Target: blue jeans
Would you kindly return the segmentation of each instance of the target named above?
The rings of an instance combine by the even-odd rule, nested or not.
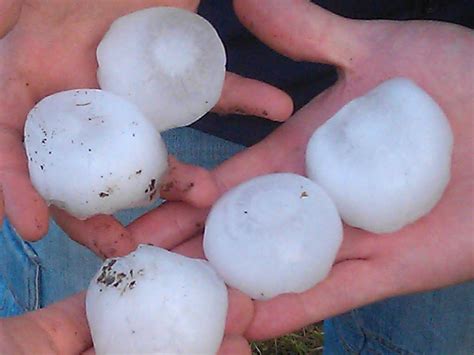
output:
[[[325,322],[325,353],[330,354],[472,354],[474,350],[474,321],[472,317],[474,313],[474,282],[433,292],[396,298],[374,304],[331,319]],[[70,240],[55,223],[51,220],[49,234],[39,242],[31,243],[23,242],[6,220],[0,232],[0,316],[11,316],[42,307],[71,295],[86,288],[101,261],[87,249]],[[164,136],[170,152],[183,161],[211,168],[244,148],[242,146],[187,128],[182,128],[167,132]],[[128,224],[148,209],[135,209],[121,212],[116,215],[122,223]]]
[[[474,354],[474,281],[463,284],[430,292],[393,298],[364,307],[325,321],[324,325],[325,337],[325,354],[331,355],[362,354],[436,354],[445,355]]]

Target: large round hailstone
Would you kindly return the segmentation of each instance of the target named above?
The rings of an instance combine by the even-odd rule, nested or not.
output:
[[[343,220],[349,225],[377,233],[387,233],[395,231],[427,214],[440,199],[450,179],[450,171],[453,136],[449,123],[444,113],[432,98],[412,81],[402,78],[396,78],[383,83],[366,94],[352,101],[345,106],[315,132],[309,142],[306,153],[307,175],[325,189],[335,202]]]
[[[325,192],[311,180],[295,174],[281,173],[257,177],[242,184],[225,193],[214,205],[207,219],[204,236],[204,252],[211,264],[227,284],[242,291],[254,299],[268,299],[284,293],[305,291],[326,277],[330,270],[342,240],[342,223],[334,204]]]
[[[214,106],[220,97],[224,81],[226,57],[223,45],[217,33],[210,23],[198,15],[185,10],[167,7],[156,7],[138,11],[119,18],[112,25],[97,48],[98,72],[98,80],[102,89],[110,91],[122,96],[135,103],[155,124],[159,131],[190,124],[200,118]]]
[[[30,175],[33,185],[47,202],[65,210],[74,216],[83,219],[99,213],[111,214],[121,209],[147,205],[156,199],[159,180],[167,169],[167,152],[164,143],[152,124],[134,105],[115,95],[104,91],[91,89],[81,89],[57,93],[43,99],[29,112],[25,126],[25,144]]]
[[[140,245],[138,249],[125,257],[108,259],[91,282],[86,297],[86,310],[95,349],[97,355],[111,354],[214,354],[218,351],[223,337],[228,303],[227,290],[224,283],[205,260],[193,259],[176,254],[154,246]]]

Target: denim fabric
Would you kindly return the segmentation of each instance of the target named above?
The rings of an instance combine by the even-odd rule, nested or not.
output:
[[[88,284],[101,262],[96,256],[87,249],[69,239],[65,233],[51,220],[47,236],[38,242],[32,243],[24,242],[17,234],[6,219],[0,233],[0,316],[11,316],[45,306],[87,288]],[[243,147],[189,128],[179,128],[164,133],[163,135],[170,153],[176,156],[182,161],[199,165],[208,168],[213,167],[243,149]],[[126,225],[154,206],[123,211],[116,214],[117,218]]]
[[[393,298],[367,306],[328,320],[324,323],[325,337],[325,354],[331,355],[364,354],[430,354],[449,355],[474,354],[474,281],[463,284],[425,293]]]
[[[31,246],[19,238],[6,219],[0,232],[0,315],[14,315],[25,311],[37,309],[40,305],[40,272],[39,257]]]
[[[9,289],[7,285],[7,280],[3,278],[0,273],[0,316],[7,317],[16,315],[21,313],[25,310],[20,307],[18,301],[16,300],[12,290]]]

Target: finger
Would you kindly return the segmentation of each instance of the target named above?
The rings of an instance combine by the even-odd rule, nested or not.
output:
[[[137,244],[131,235],[116,219],[111,216],[105,215],[98,215],[90,218],[84,221],[79,220],[71,216],[64,211],[52,206],[51,213],[57,223],[70,238],[83,245],[92,251],[101,258],[107,258],[121,256],[125,255],[136,249]]]
[[[160,189],[160,196],[166,200],[175,201],[192,201],[192,205],[196,207],[208,207],[217,198],[219,191],[212,177],[212,173],[201,167],[182,163],[172,156],[168,158],[169,169],[165,177],[163,177]],[[195,188],[198,183],[199,188]]]
[[[327,278],[310,290],[300,294],[289,294],[281,295],[268,301],[255,301],[255,315],[246,335],[250,339],[263,339],[272,338],[301,328],[307,325],[367,304],[386,297],[390,288],[390,280],[385,279],[383,268],[374,262],[363,260],[348,260],[335,265]]]
[[[0,87],[6,92],[0,99],[0,184],[3,197],[3,208],[10,221],[17,231],[26,240],[37,240],[46,233],[48,228],[48,213],[46,204],[31,184],[29,177],[26,157],[23,145],[23,127],[28,111],[33,105],[34,99],[26,89],[23,81],[17,78],[11,78],[9,73],[2,70],[0,74]]]
[[[126,255],[132,251],[141,243],[145,244],[149,243],[167,249],[173,248],[202,230],[207,211],[192,207],[183,203],[166,203],[161,206],[138,218],[126,228],[111,216],[103,215],[94,216],[84,221],[74,218],[64,211],[54,207],[51,208],[51,213],[57,223],[65,232],[72,239],[90,249],[97,255],[104,258]]]
[[[247,330],[251,323],[253,318],[254,312],[254,306],[253,302],[250,297],[249,297],[240,291],[229,287],[229,307],[227,315],[226,324],[226,334],[241,335]]]
[[[170,168],[162,186],[160,194],[164,198],[171,201],[182,201],[188,203],[193,206],[203,208],[211,206],[216,200],[221,195],[230,188],[243,181],[251,177],[264,174],[269,172],[280,171],[281,163],[285,161],[287,157],[282,157],[279,153],[283,147],[279,147],[276,149],[271,148],[271,142],[268,144],[262,141],[262,143],[237,154],[212,171],[208,171],[200,167],[180,162],[173,158],[169,161],[172,168]]]
[[[256,80],[245,78],[233,73],[227,72],[226,74],[224,87],[219,101],[212,111],[222,114],[237,114],[258,116],[276,121],[283,121],[290,117],[293,110],[293,104],[291,98],[284,92],[268,84]]]
[[[376,252],[380,246],[380,236],[368,232],[360,229],[354,228],[344,225],[344,229],[343,240],[337,254],[335,262],[336,263],[348,260],[360,259],[358,260],[368,259],[375,255]]]
[[[11,223],[20,236],[26,240],[38,240],[48,232],[48,209],[46,204],[42,198],[32,186],[28,174],[23,170],[5,170],[0,168],[0,183],[2,188],[5,212]]]
[[[13,344],[18,347],[14,353],[20,353],[29,354],[33,348],[36,354],[75,354],[80,353],[90,348],[92,343],[85,313],[85,294],[81,293],[46,308],[17,317],[1,320],[1,324],[8,337],[8,343]]]
[[[340,17],[306,0],[283,0],[279,1],[267,0],[234,0],[235,11],[241,22],[252,32],[266,44],[281,53],[296,60],[300,60],[333,64],[347,68],[356,54],[361,52],[360,36],[357,22]]]
[[[14,26],[18,21],[23,3],[23,0],[0,0],[0,39],[4,37]]]
[[[157,208],[140,217],[126,227],[137,243],[150,243],[166,249],[172,249],[190,238],[203,229],[205,219],[208,213],[208,209],[200,209],[181,202],[167,202]]]
[[[234,186],[248,179],[256,176],[274,172],[293,172],[303,174],[302,166],[295,168],[283,165],[289,160],[287,155],[293,152],[284,152],[285,143],[278,147],[273,145],[273,142],[268,142],[264,141],[257,145],[235,155],[230,159],[211,171],[189,164],[185,164],[176,160],[172,163],[173,167],[165,178],[160,192],[162,197],[170,201],[183,201],[195,207],[204,208],[209,207],[225,192]],[[296,162],[299,157],[295,157]]]
[[[220,355],[250,355],[251,351],[250,347],[247,341],[244,337],[240,336],[232,335],[228,335],[230,336],[225,336],[218,353]]]
[[[160,192],[160,196],[170,201],[180,201],[185,202],[196,208],[208,208],[225,192],[239,183],[256,176],[274,172],[281,172],[285,171],[303,174],[302,170],[293,169],[284,167],[282,163],[286,161],[287,157],[278,161],[280,149],[273,149],[265,143],[261,143],[233,156],[230,160],[223,163],[211,172],[202,168],[191,164],[187,164],[174,160],[172,164],[174,169],[170,169],[164,180]]]

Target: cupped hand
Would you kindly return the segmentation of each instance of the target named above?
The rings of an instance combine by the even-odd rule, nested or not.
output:
[[[96,75],[97,64],[95,54],[97,45],[113,20],[130,12],[146,7],[162,5],[181,7],[194,12],[199,4],[199,0],[162,0],[120,1],[94,0],[81,1],[63,0],[44,1],[36,0],[0,0],[0,87],[3,94],[0,98],[0,220],[6,214],[21,236],[29,240],[37,239],[46,233],[48,226],[48,210],[46,204],[33,187],[29,179],[26,159],[22,142],[23,128],[27,113],[37,101],[52,93],[73,88],[94,88],[98,86]],[[292,110],[292,103],[288,96],[279,90],[263,83],[241,77],[232,73],[227,73],[222,96],[215,109],[218,113],[237,112],[262,116],[275,120],[283,120],[289,116]]]
[[[305,173],[304,161],[305,147],[313,131],[351,100],[365,93],[387,79],[403,76],[412,79],[436,100],[448,116],[454,135],[454,144],[451,181],[440,202],[427,216],[395,233],[383,237],[345,226],[344,240],[335,264],[328,278],[309,291],[301,294],[287,294],[265,302],[256,302],[254,319],[246,334],[250,339],[274,337],[316,321],[392,296],[433,289],[465,281],[474,278],[474,264],[472,239],[474,200],[474,187],[472,114],[474,110],[474,35],[471,30],[450,24],[424,21],[401,22],[383,21],[357,21],[341,18],[303,0],[235,0],[234,5],[239,18],[256,36],[276,50],[296,60],[330,63],[338,67],[339,79],[335,85],[315,98],[265,140],[229,160],[214,170],[205,174],[193,175],[194,167],[179,164],[170,177],[169,188],[163,193],[166,198],[185,201],[168,203],[142,217],[129,227],[132,239],[144,240],[171,247],[193,236],[203,224],[209,206],[224,192],[237,184],[255,176],[275,172]],[[184,188],[192,183],[193,189]]]

